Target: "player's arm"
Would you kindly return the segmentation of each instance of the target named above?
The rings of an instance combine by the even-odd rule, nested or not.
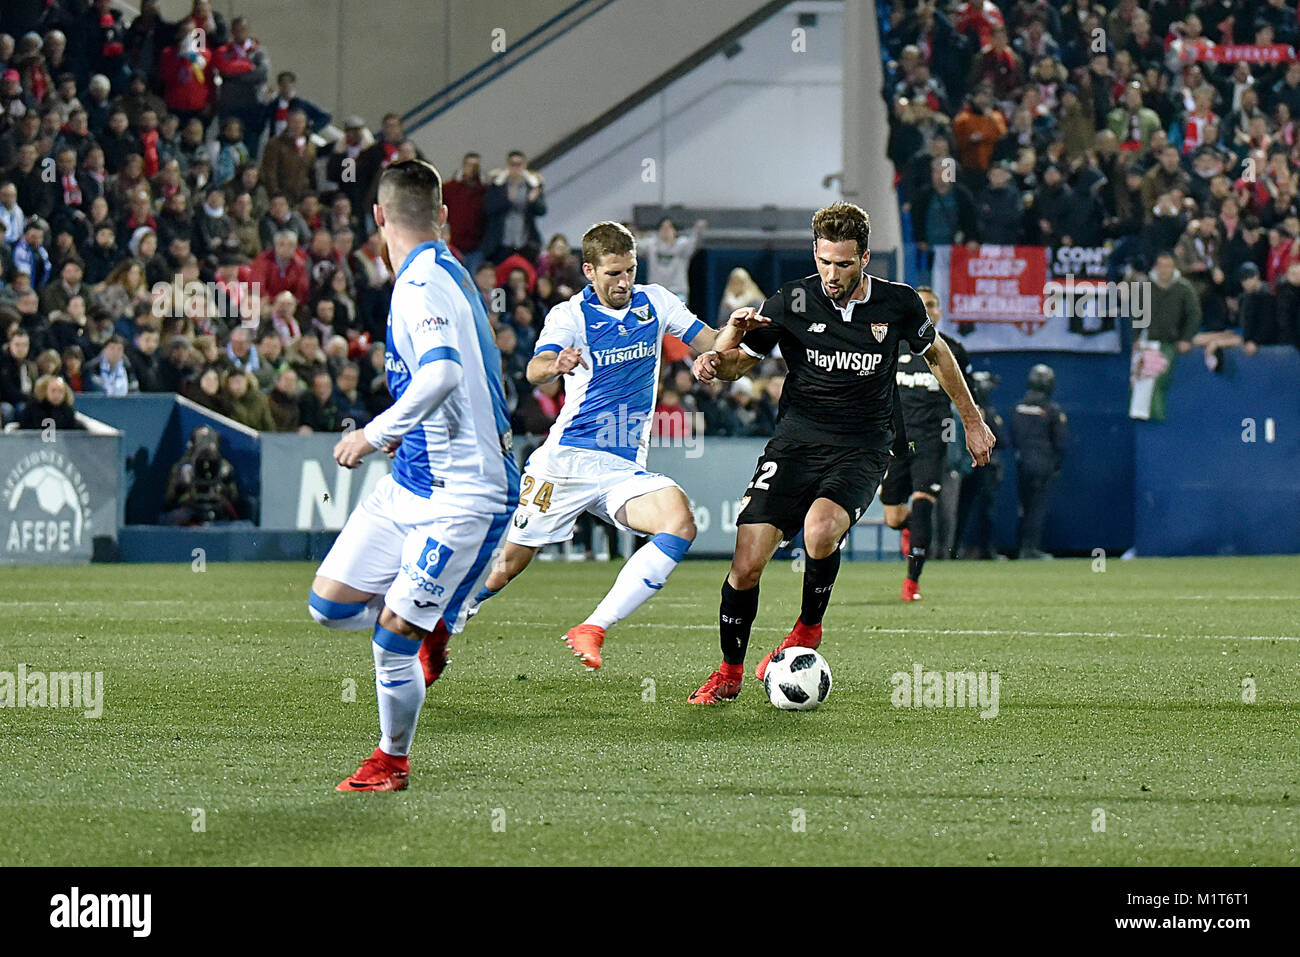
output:
[[[584,368],[589,368],[579,349],[572,346],[558,347],[544,347],[530,360],[526,369],[526,378],[532,385],[539,385],[553,380],[559,376],[567,374],[580,365]]]
[[[763,354],[747,350],[740,345],[746,334],[753,330],[764,329],[771,326],[771,320],[752,307],[744,307],[733,312],[722,330],[705,329],[713,335],[713,341],[705,345],[703,332],[699,335],[700,346],[693,339],[689,344],[701,352],[695,362],[693,371],[698,381],[707,382],[715,378],[731,381],[741,378],[757,364]]]
[[[335,445],[334,458],[340,466],[351,468],[359,464],[364,457],[380,449],[393,450],[407,433],[433,414],[462,381],[463,373],[459,355],[448,347],[446,353],[423,362],[413,376],[405,392],[392,406],[361,429],[348,433]]]
[[[946,341],[940,336],[935,336],[934,341],[924,352],[924,356],[931,370],[958,410],[966,433],[966,443],[974,465],[981,466],[988,463],[995,440],[993,434],[984,421],[979,409],[973,398],[961,369]]]
[[[580,341],[578,320],[571,313],[570,303],[564,302],[553,307],[547,315],[535,346],[533,356],[526,367],[525,374],[530,384],[537,385],[549,382],[561,375],[567,375],[580,365],[584,368],[590,368],[582,355],[582,347],[575,345]]]

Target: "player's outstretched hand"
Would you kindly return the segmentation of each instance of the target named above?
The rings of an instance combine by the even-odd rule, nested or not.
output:
[[[346,468],[353,468],[360,464],[362,458],[378,450],[367,439],[363,429],[354,429],[343,436],[336,444],[333,451],[333,456],[337,464]]]
[[[712,381],[716,377],[718,364],[720,359],[719,355],[715,350],[699,354],[693,364],[693,373],[698,381],[707,383]]]
[[[758,310],[752,307],[743,307],[734,311],[729,318],[729,325],[733,326],[743,333],[770,324],[771,320],[759,314]]]
[[[558,374],[569,374],[579,365],[586,369],[590,368],[581,355],[581,350],[573,347],[567,347],[556,354],[555,367]]]
[[[980,420],[978,424],[965,423],[967,448],[972,457],[973,465],[978,466],[988,465],[996,440],[991,430],[984,421]]]

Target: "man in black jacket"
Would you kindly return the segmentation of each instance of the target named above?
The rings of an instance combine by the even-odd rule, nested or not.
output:
[[[1051,398],[1055,383],[1054,372],[1049,366],[1039,363],[1028,373],[1026,394],[1015,407],[1012,425],[1018,475],[1020,506],[1019,558],[1038,559],[1052,557],[1039,548],[1046,517],[1050,491],[1058,475],[1068,443],[1067,416]]]
[[[981,190],[976,199],[976,210],[981,242],[998,245],[1016,245],[1022,243],[1024,232],[1024,211],[1022,195],[1011,182],[1010,163],[1004,161],[991,167],[989,171],[989,184]]]

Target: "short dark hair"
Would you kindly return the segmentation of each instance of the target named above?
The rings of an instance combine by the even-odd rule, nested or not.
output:
[[[277,74],[277,83],[287,77],[291,82],[296,82],[296,75],[291,71],[282,71]]]
[[[381,174],[377,191],[377,202],[384,210],[386,216],[405,228],[423,231],[432,230],[437,224],[442,201],[442,178],[433,165],[420,159],[411,159],[393,163]]]
[[[596,267],[604,255],[622,255],[630,253],[635,254],[636,240],[630,231],[622,224],[611,221],[603,221],[595,224],[586,231],[582,239],[583,262]]]
[[[840,200],[817,211],[813,217],[812,224],[815,244],[818,239],[825,239],[831,242],[855,241],[859,255],[867,251],[869,247],[870,224],[868,215],[860,206]]]

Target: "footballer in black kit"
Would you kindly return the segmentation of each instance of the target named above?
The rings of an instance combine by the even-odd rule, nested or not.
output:
[[[898,391],[899,417],[906,436],[907,454],[898,456],[891,462],[880,491],[886,522],[891,528],[903,528],[902,547],[909,566],[901,593],[902,601],[918,601],[921,597],[917,584],[929,550],[935,508],[948,465],[948,449],[945,432],[954,431],[951,400],[927,364],[905,353],[900,355],[895,379]],[[959,342],[939,331],[954,357],[969,387],[971,371],[969,356]],[[941,307],[937,295],[926,286],[917,291],[937,331],[941,321]]]
[[[976,465],[986,464],[993,442],[947,343],[938,336],[919,296],[911,287],[867,275],[869,219],[860,207],[841,201],[818,211],[812,220],[816,274],[785,285],[756,312],[749,307],[735,311],[711,351],[696,358],[696,378],[737,380],[778,344],[788,368],[775,433],[758,461],[737,519],[737,542],[731,567],[723,587],[718,621],[724,662],[689,699],[694,704],[714,704],[734,699],[740,691],[745,653],[757,608],[761,573],[778,546],[802,530],[806,555],[801,612],[790,634],[758,664],[754,674],[761,682],[771,657],[790,646],[817,648],[822,638],[822,621],[838,571],[842,538],[867,507],[890,463],[894,443],[895,377],[900,347],[923,358],[956,404],[967,428],[967,446]]]
[[[916,292],[910,286],[865,276],[865,297],[840,308],[823,291],[820,277],[815,275],[788,284],[762,304],[761,314],[771,320],[770,326],[747,333],[740,342],[740,349],[757,360],[779,345],[789,370],[780,400],[777,427],[745,492],[737,524],[768,524],[779,528],[787,542],[803,527],[805,517],[816,498],[826,498],[840,505],[855,523],[872,500],[890,463],[894,440],[893,391],[900,346],[920,357],[934,342],[935,331]],[[792,307],[797,301],[805,305],[801,311]]]

